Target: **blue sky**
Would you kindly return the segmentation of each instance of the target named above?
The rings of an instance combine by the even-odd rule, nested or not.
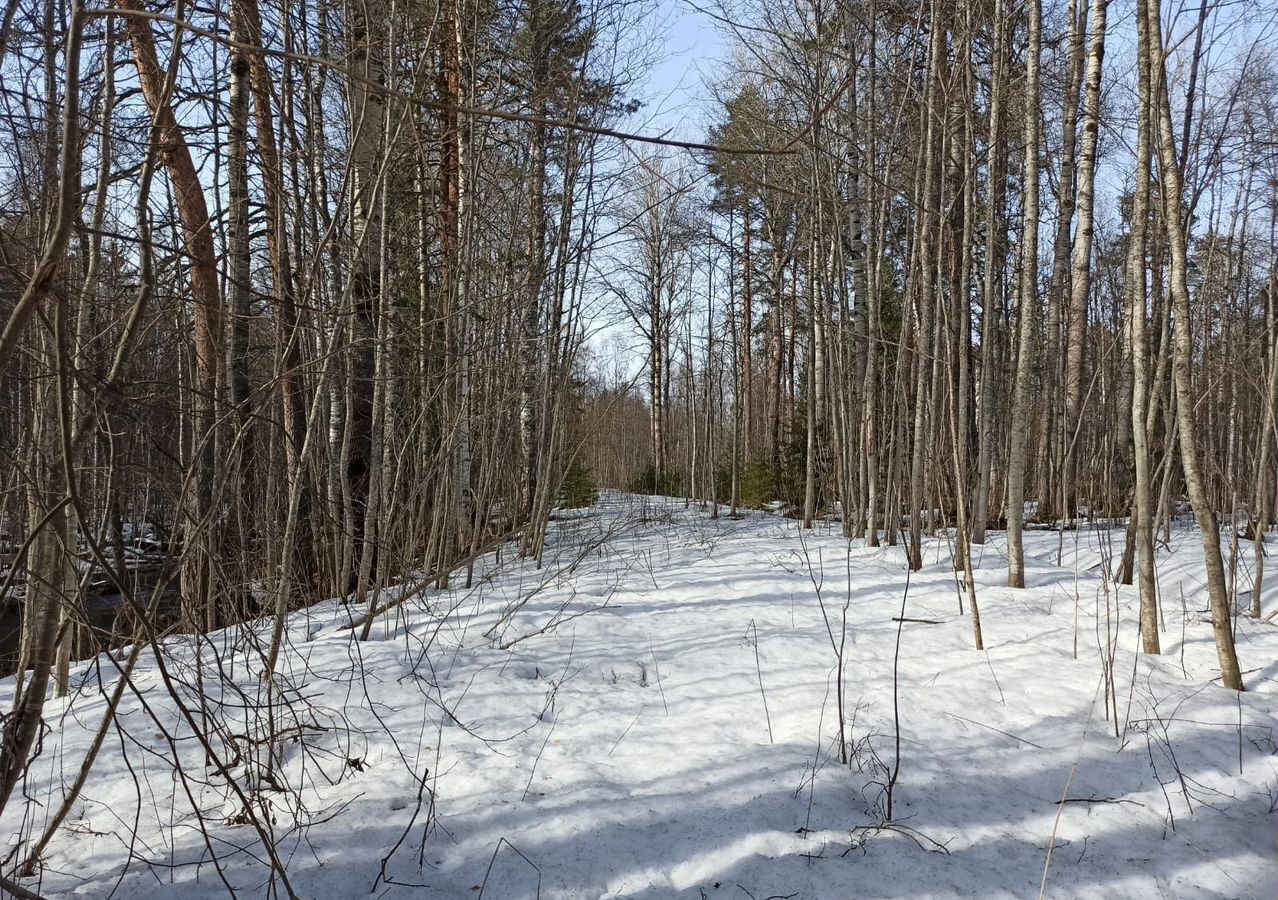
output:
[[[710,95],[705,86],[706,77],[712,76],[715,63],[726,51],[715,23],[682,0],[659,0],[659,17],[665,20],[665,28],[658,27],[656,37],[664,43],[659,60],[640,95],[646,106],[634,118],[633,126],[649,133],[671,131],[674,136],[694,141],[704,136],[705,102]]]

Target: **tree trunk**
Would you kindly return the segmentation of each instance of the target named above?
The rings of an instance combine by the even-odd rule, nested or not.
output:
[[[995,0],[992,49],[989,121],[986,145],[988,153],[984,251],[985,269],[982,287],[980,374],[977,413],[977,442],[976,483],[972,517],[972,543],[984,545],[990,492],[992,444],[997,402],[994,396],[997,356],[995,352],[997,319],[994,308],[1002,287],[1003,264],[998,237],[1002,217],[1000,213],[1006,187],[1003,171],[1004,150],[1002,129],[1004,68],[1006,56],[1006,38],[1005,17],[1002,0]]]
[[[1010,442],[1007,466],[1007,507],[1008,587],[1025,588],[1024,559],[1022,537],[1024,514],[1027,433],[1029,421],[1030,385],[1034,355],[1034,341],[1038,280],[1037,249],[1039,225],[1039,121],[1041,29],[1041,0],[1029,0],[1029,33],[1026,60],[1026,93],[1024,117],[1024,159],[1019,300],[1019,343],[1016,360],[1010,427]]]
[[[1074,238],[1067,333],[1064,386],[1065,430],[1060,439],[1064,452],[1061,495],[1067,507],[1059,512],[1072,521],[1077,511],[1076,482],[1077,436],[1081,428],[1080,409],[1082,390],[1083,355],[1091,280],[1095,172],[1100,116],[1100,88],[1106,37],[1108,0],[1092,0],[1091,21],[1091,44],[1086,68],[1083,132],[1078,171],[1077,229]]]
[[[1170,252],[1169,288],[1176,320],[1174,339],[1173,376],[1179,398],[1177,406],[1180,450],[1186,487],[1203,536],[1208,593],[1214,635],[1224,686],[1233,690],[1244,690],[1234,643],[1232,618],[1226,586],[1218,525],[1206,488],[1199,459],[1193,380],[1194,349],[1190,327],[1192,315],[1188,284],[1188,238],[1182,218],[1183,189],[1176,153],[1167,88],[1160,17],[1159,0],[1145,0],[1145,16],[1137,21],[1149,51],[1152,101],[1157,124],[1156,139],[1162,188],[1164,221]]]
[[[195,346],[195,379],[192,389],[191,483],[184,497],[181,588],[184,610],[189,620],[200,621],[208,609],[212,552],[209,540],[214,465],[216,457],[213,405],[217,392],[222,310],[211,223],[202,187],[187,142],[169,103],[171,88],[158,62],[154,36],[148,20],[135,15],[124,15],[125,30],[131,43],[141,89],[159,136],[161,150],[175,194],[188,258]],[[122,11],[142,12],[139,0],[119,0]]]
[[[1154,560],[1154,526],[1153,485],[1150,464],[1148,413],[1150,387],[1148,341],[1146,331],[1146,250],[1150,195],[1151,127],[1147,44],[1140,42],[1138,49],[1139,90],[1140,94],[1136,181],[1133,197],[1132,218],[1128,249],[1127,289],[1129,296],[1128,319],[1133,377],[1131,418],[1135,475],[1135,501],[1133,509],[1140,603],[1140,628],[1144,653],[1160,654]]]

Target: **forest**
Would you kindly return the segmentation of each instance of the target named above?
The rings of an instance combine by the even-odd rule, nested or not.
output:
[[[4,0],[0,39],[0,747],[0,897],[665,897],[1272,897],[1278,885],[1278,578],[1266,559],[1278,536],[1278,9],[1257,0]]]

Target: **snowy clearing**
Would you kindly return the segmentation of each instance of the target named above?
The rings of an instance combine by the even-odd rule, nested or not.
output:
[[[1258,897],[1278,896],[1278,625],[1238,618],[1237,639],[1248,691],[1241,696],[1220,687],[1203,589],[1198,532],[1179,530],[1159,562],[1165,624],[1162,658],[1135,657],[1137,589],[1102,584],[1102,563],[1121,554],[1123,530],[1088,529],[1065,534],[1059,567],[1057,533],[1026,533],[1028,589],[1007,590],[1001,533],[982,549],[977,577],[987,653],[975,652],[944,539],[929,542],[923,571],[908,576],[902,548],[849,546],[831,526],[804,533],[794,521],[761,512],[714,521],[697,504],[609,495],[600,507],[556,522],[543,568],[485,556],[472,587],[413,597],[379,621],[369,642],[343,627],[359,610],[332,602],[292,616],[284,671],[289,705],[270,716],[251,629],[168,640],[164,668],[273,840],[299,897],[428,897],[667,898],[1038,897],[1050,848],[1047,897]],[[269,895],[272,875],[257,830],[180,717],[152,654],[144,653],[104,753],[30,888],[50,897],[190,898]],[[77,666],[72,697],[51,701],[44,752],[3,821],[7,833],[39,831],[80,764],[119,671],[103,657]],[[843,692],[849,762],[841,763],[835,644],[844,641]],[[1110,635],[1116,635],[1114,702],[1107,705],[1101,666]],[[201,710],[198,654],[210,684],[231,684]],[[899,636],[899,768],[893,697],[894,654]],[[0,703],[10,704],[15,680],[7,678]],[[885,787],[895,774],[891,821]]]

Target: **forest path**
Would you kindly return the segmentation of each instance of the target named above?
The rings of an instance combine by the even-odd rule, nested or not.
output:
[[[712,522],[703,510],[674,503],[674,523],[651,523],[612,543],[613,554],[637,562],[603,609],[585,612],[605,594],[608,572],[583,570],[573,578],[579,596],[563,614],[583,614],[552,633],[528,638],[507,652],[506,674],[469,688],[466,702],[476,719],[496,722],[511,703],[510,669],[536,675],[518,682],[529,707],[553,692],[554,702],[493,780],[494,757],[477,750],[462,781],[483,780],[470,809],[449,806],[447,782],[441,788],[442,821],[460,841],[440,858],[441,871],[460,874],[459,890],[504,837],[542,869],[542,897],[685,896],[772,896],[1026,896],[1037,892],[1061,793],[1076,761],[1052,870],[1053,896],[1092,896],[1100,885],[1120,885],[1123,896],[1262,896],[1275,875],[1272,836],[1247,824],[1272,823],[1262,783],[1278,783],[1273,757],[1248,744],[1246,789],[1236,779],[1238,728],[1198,727],[1187,721],[1238,723],[1231,694],[1184,678],[1179,669],[1179,623],[1168,641],[1175,656],[1133,666],[1135,610],[1130,588],[1111,601],[1110,624],[1118,632],[1119,714],[1139,721],[1120,742],[1105,714],[1099,655],[1105,632],[1104,594],[1097,566],[1121,533],[1088,532],[1029,535],[1030,590],[1014,592],[1002,586],[1001,535],[993,536],[978,577],[988,654],[975,653],[943,541],[929,541],[926,568],[910,576],[906,618],[901,634],[899,673],[902,759],[894,800],[894,818],[918,834],[932,854],[901,832],[875,830],[885,812],[883,790],[894,756],[892,666],[906,573],[900,548],[851,547],[829,530],[803,533],[792,520],[757,514]],[[535,871],[504,846],[491,870],[485,896],[534,896]],[[843,601],[848,602],[844,676],[850,767],[839,764],[834,654],[821,603],[837,638]],[[1194,619],[1186,629],[1189,674],[1208,678],[1214,665],[1207,625]],[[1246,734],[1273,735],[1274,696],[1253,695],[1243,705]],[[1169,807],[1158,781],[1177,782],[1170,754],[1187,775],[1193,819],[1171,783],[1167,788],[1178,831],[1163,833]],[[559,604],[548,597],[542,608],[522,610],[509,627],[535,630]],[[1183,703],[1167,733],[1143,720]],[[481,808],[494,814],[476,829]],[[1078,659],[1074,659],[1076,586]]]

